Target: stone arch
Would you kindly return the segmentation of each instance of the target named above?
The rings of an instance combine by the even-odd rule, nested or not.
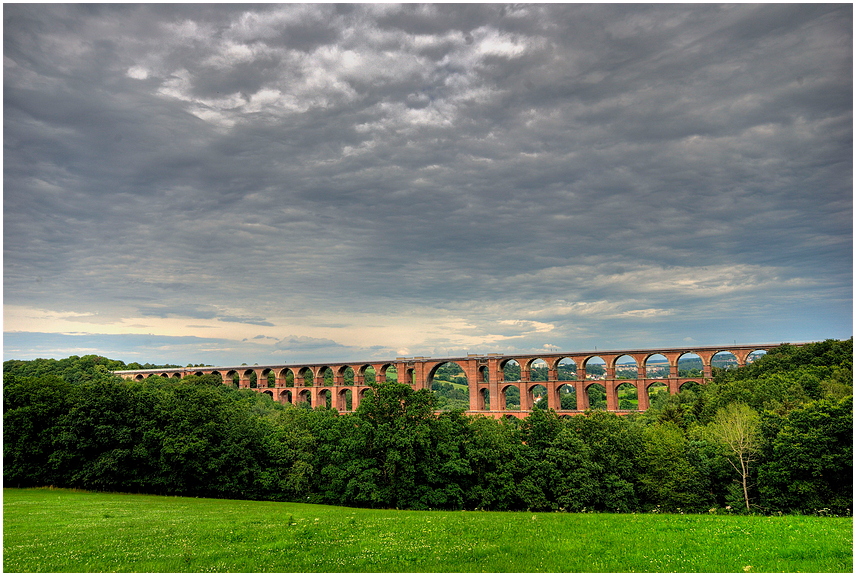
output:
[[[593,355],[586,357],[583,363],[583,368],[586,380],[601,380],[606,378],[607,370],[607,365],[605,360],[601,357],[597,355]],[[594,360],[600,360],[598,362]]]
[[[655,381],[646,384],[645,389],[645,394],[647,395],[649,407],[660,407],[668,397],[670,393],[669,387],[666,382],[659,381]]]
[[[381,366],[380,373],[379,373],[384,381],[397,382],[398,380],[398,372],[396,367],[394,363],[386,363]]]
[[[263,368],[260,375],[261,379],[258,383],[258,387],[262,388],[266,387],[271,388],[276,386],[275,378],[275,374],[272,368]]]
[[[546,386],[545,385],[535,382],[530,381],[521,385],[525,391],[521,398],[520,409],[527,411],[532,409],[537,403],[542,402],[547,403],[548,393]]]
[[[355,371],[350,365],[344,365],[340,366],[337,372],[337,376],[342,385],[349,386],[355,385]]]
[[[328,408],[328,409],[332,407],[333,401],[333,396],[332,391],[328,388],[323,388],[317,391],[317,406]]]
[[[239,387],[239,376],[237,370],[228,370],[223,376],[223,381],[224,385],[230,385],[235,387]]]
[[[358,374],[362,382],[369,386],[375,384],[377,381],[375,370],[373,366],[369,364],[365,364],[360,366],[358,370]]]
[[[255,384],[256,384],[254,376],[256,375],[256,371],[251,368],[245,368],[238,372],[238,386],[241,388],[256,388]]]
[[[660,353],[652,353],[645,356],[644,367],[642,373],[644,378],[669,378],[671,371],[670,364],[668,358],[664,355]]]
[[[746,365],[753,363],[761,358],[767,354],[767,350],[763,349],[758,349],[750,351],[746,354],[745,363]]]
[[[145,378],[146,377],[142,374],[138,374],[134,379],[137,381],[143,381]]]
[[[557,358],[555,365],[555,369],[558,381],[568,381],[577,379],[577,366],[573,358],[567,357]]]
[[[526,364],[526,370],[529,374],[529,381],[545,382],[549,380],[549,365],[543,358],[535,358],[530,360]]]
[[[513,358],[509,358],[501,361],[499,364],[500,375],[503,382],[516,382],[520,381],[521,375],[521,367],[519,362]]]
[[[176,372],[174,373],[173,373],[171,377],[176,379],[180,379],[182,377],[180,373]]]
[[[318,368],[314,379],[317,386],[333,386],[335,379],[335,374],[330,366],[325,365]]]
[[[500,387],[499,396],[499,409],[504,410],[520,410],[520,388],[518,383],[509,383]]]
[[[489,382],[489,370],[487,366],[479,366],[477,370],[478,383],[485,383]]]
[[[367,394],[372,393],[373,393],[370,387],[363,386],[358,388],[357,392],[358,402],[361,403],[365,399]]]
[[[565,383],[557,386],[557,394],[560,410],[577,410],[578,403],[577,405],[576,384],[569,384]]]
[[[290,368],[282,368],[277,375],[278,385],[283,386],[287,386],[291,387],[295,386],[296,379],[294,371]]]
[[[476,386],[476,383],[470,383],[465,370],[461,365],[453,361],[437,362],[428,372],[427,384],[437,399],[437,409],[444,410],[462,408],[466,410],[470,410],[470,386]],[[477,391],[475,401],[479,403]]]
[[[404,382],[411,386],[415,384],[415,370],[411,367],[406,367],[405,370],[405,378]]]
[[[712,368],[718,368],[722,370],[727,370],[736,368],[739,362],[738,357],[735,353],[729,350],[720,350],[713,354],[710,362]]]
[[[353,391],[349,388],[341,388],[337,390],[335,400],[334,407],[341,412],[344,411],[353,411]]]
[[[269,389],[266,389],[262,391],[262,394],[269,395],[272,400],[274,397],[273,391]]]
[[[641,371],[636,358],[627,354],[625,354],[616,358],[614,368],[615,366],[615,378],[620,379],[636,379],[640,377],[644,377],[644,371]]]
[[[195,374],[193,375],[201,377],[205,374],[201,371],[197,371],[193,373]]]
[[[704,372],[704,362],[701,356],[693,352],[684,352],[677,358],[677,368],[679,377],[702,377]]]
[[[314,382],[314,378],[315,376],[311,368],[307,366],[299,368],[296,374],[295,386],[312,386]]]
[[[429,369],[428,374],[427,383],[429,384],[433,383],[435,379],[442,379],[446,381],[451,381],[446,378],[458,377],[459,372],[466,380],[466,375],[461,365],[453,361],[437,362]]]
[[[479,386],[477,393],[477,404],[475,408],[477,410],[491,410],[491,405],[490,392],[488,386]]]
[[[588,407],[591,409],[607,410],[607,395],[606,386],[597,382],[586,385],[584,393],[586,394],[588,402]]]
[[[301,404],[305,403],[311,406],[312,404],[311,390],[308,388],[298,388],[296,402],[297,404]]]
[[[287,403],[294,404],[292,391],[284,389],[279,391],[279,401],[282,403]]]
[[[621,382],[616,388],[616,395],[618,402],[618,410],[639,410],[639,403],[638,390],[635,384],[630,382]]]
[[[165,372],[160,374],[160,377],[165,378],[169,378],[169,375]]]

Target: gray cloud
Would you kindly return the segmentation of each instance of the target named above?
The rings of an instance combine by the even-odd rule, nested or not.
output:
[[[260,5],[9,5],[4,8],[4,290],[6,306],[75,313],[102,323],[127,318],[212,320],[270,328],[269,339],[292,333],[296,353],[321,336],[305,327],[361,330],[362,315],[391,319],[415,311],[463,323],[404,346],[398,336],[354,348],[374,355],[404,347],[425,354],[477,346],[591,348],[592,341],[664,346],[685,338],[776,341],[852,335],[852,7],[848,5]],[[348,352],[331,341],[320,348],[334,356]]]
[[[188,306],[155,306],[141,307],[139,311],[140,316],[149,317],[167,318],[172,317],[202,319],[213,319],[218,315],[217,310],[211,307],[190,305]]]
[[[257,318],[237,317],[225,316],[227,317],[218,317],[217,319],[222,322],[229,322],[249,324],[261,326],[274,326],[274,324],[265,320],[261,318]]]
[[[296,336],[289,336],[277,342],[274,347],[278,350],[291,351],[304,351],[321,349],[340,348],[343,346],[329,339]]]

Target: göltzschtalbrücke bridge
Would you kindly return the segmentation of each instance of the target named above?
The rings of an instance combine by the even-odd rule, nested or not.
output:
[[[704,383],[712,377],[712,358],[719,353],[732,353],[737,366],[744,366],[752,352],[765,352],[777,345],[735,345],[729,346],[648,349],[541,354],[537,355],[469,354],[464,357],[435,358],[423,357],[399,357],[394,360],[338,363],[281,364],[246,366],[169,368],[115,371],[125,379],[141,380],[152,375],[179,378],[191,375],[215,375],[221,377],[224,384],[232,385],[236,377],[240,388],[253,388],[282,403],[308,403],[312,406],[330,406],[342,412],[355,410],[370,387],[366,382],[366,372],[372,368],[377,382],[385,381],[388,369],[394,369],[396,376],[416,389],[430,389],[437,369],[448,362],[457,364],[466,377],[469,393],[469,414],[482,414],[497,417],[510,416],[525,417],[535,402],[534,390],[538,385],[546,388],[547,406],[557,412],[571,414],[589,409],[589,387],[600,384],[606,391],[607,410],[620,413],[617,388],[626,383],[635,386],[639,412],[649,408],[648,388],[656,383],[667,386],[670,394],[676,394],[688,383]],[[679,377],[678,362],[685,355],[696,356],[702,360],[702,377]],[[573,387],[576,393],[576,410],[562,410],[559,392],[566,386]],[[520,408],[506,409],[506,390],[514,386],[520,391]],[[512,360],[519,365],[519,380],[509,381],[504,380],[504,369]],[[594,358],[601,358],[604,373],[595,377],[586,370]],[[648,360],[655,356],[665,357],[668,367],[667,373],[660,358],[660,373],[655,376]],[[547,378],[532,380],[534,364],[547,367]],[[636,375],[627,379],[624,369],[632,365],[635,360]],[[617,368],[623,369],[622,378],[616,375]],[[253,373],[257,377],[251,387]],[[272,373],[273,383],[267,384]]]

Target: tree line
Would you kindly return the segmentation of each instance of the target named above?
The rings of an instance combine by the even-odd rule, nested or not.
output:
[[[4,361],[4,481],[6,486],[56,486],[98,490],[241,499],[265,499],[382,508],[640,512],[731,512],[850,514],[852,498],[852,340],[777,347],[751,365],[718,373],[709,384],[664,399],[643,413],[620,416],[597,409],[569,418],[538,407],[525,419],[500,420],[467,416],[458,410],[438,413],[434,394],[393,381],[375,384],[355,412],[340,414],[330,408],[280,405],[265,394],[224,385],[218,376],[153,377],[140,382],[123,381],[109,372],[126,367],[122,362],[95,356],[73,357],[63,360]]]

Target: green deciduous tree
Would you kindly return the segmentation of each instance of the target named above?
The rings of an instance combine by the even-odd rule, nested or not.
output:
[[[828,508],[838,515],[852,509],[853,463],[853,407],[852,397],[841,400],[820,400],[791,411],[785,418],[770,414],[765,415],[765,421],[774,420],[775,435],[771,438],[771,448],[768,461],[760,466],[758,476],[759,490],[763,506],[775,510],[806,513]]]
[[[360,404],[355,415],[359,421],[356,433],[361,437],[359,453],[371,464],[371,469],[362,474],[366,477],[371,477],[373,481],[370,499],[373,505],[407,508],[413,503],[419,501],[419,488],[425,473],[423,464],[431,458],[431,423],[436,418],[434,414],[435,400],[429,390],[413,390],[408,384],[396,382],[379,382],[372,387],[372,392]]]
[[[589,448],[592,462],[592,469],[598,488],[591,505],[595,510],[619,512],[628,512],[638,509],[639,497],[637,489],[638,469],[637,459],[643,450],[641,428],[625,418],[613,413],[601,411],[591,411],[582,416],[570,418],[569,424]]]
[[[751,465],[755,461],[761,446],[762,438],[760,428],[760,418],[757,412],[744,403],[732,403],[718,411],[713,421],[708,426],[708,436],[712,442],[719,445],[726,459],[739,476],[740,483],[746,510],[750,510],[749,482],[752,469]]]
[[[53,460],[54,440],[60,433],[60,421],[74,404],[78,389],[57,376],[21,377],[5,375],[3,393],[3,464],[4,486],[63,485],[63,471],[57,469]]]
[[[673,422],[667,421],[647,427],[643,430],[644,450],[639,460],[640,468],[640,484],[648,505],[658,506],[667,511],[681,510],[699,512],[707,509],[714,503],[707,489],[705,480],[695,463],[698,459],[693,453],[693,446],[686,437],[682,429]]]
[[[152,381],[146,384],[114,382],[89,382],[81,385],[76,400],[59,420],[59,431],[54,437],[54,451],[51,458],[57,469],[63,471],[65,485],[96,490],[144,490],[153,488],[155,472],[151,455],[158,452],[149,442],[158,433],[155,414],[160,392]]]
[[[523,451],[524,436],[516,421],[498,420],[480,417],[471,420],[466,441],[463,446],[465,457],[472,471],[472,482],[466,487],[465,506],[469,508],[495,510],[512,510],[524,507],[517,488],[517,481],[526,471]]]

